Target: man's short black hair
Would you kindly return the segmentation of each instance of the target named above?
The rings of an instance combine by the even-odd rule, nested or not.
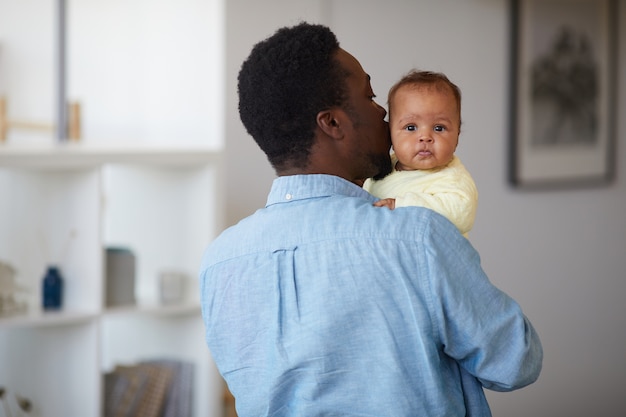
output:
[[[345,72],[336,59],[336,54],[340,47],[335,34],[326,26],[303,22],[295,26],[281,28],[270,37],[256,44],[242,65],[238,78],[239,110],[241,119],[248,132],[267,156],[273,167],[278,171],[291,167],[306,167],[314,137],[317,113],[335,106],[341,106],[346,99]]]

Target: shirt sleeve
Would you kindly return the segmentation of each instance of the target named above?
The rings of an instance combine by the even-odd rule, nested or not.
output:
[[[479,256],[469,242],[454,233],[447,233],[445,226],[441,228],[446,236],[436,235],[442,233],[438,227],[433,227],[440,233],[431,233],[428,247],[431,252],[427,254],[433,310],[432,317],[444,353],[456,360],[466,370],[477,378],[485,388],[497,391],[509,391],[521,388],[534,382],[538,377],[542,366],[543,350],[537,333],[517,302],[490,283],[481,266]]]

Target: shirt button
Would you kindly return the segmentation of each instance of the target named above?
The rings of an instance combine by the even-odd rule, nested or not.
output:
[[[287,200],[291,200],[292,198],[292,194],[288,193],[285,195],[285,199]]]

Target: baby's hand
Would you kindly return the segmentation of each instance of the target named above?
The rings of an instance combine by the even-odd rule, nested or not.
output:
[[[376,207],[386,207],[392,210],[395,208],[395,198],[385,198],[387,199],[383,199],[376,201],[373,205]]]

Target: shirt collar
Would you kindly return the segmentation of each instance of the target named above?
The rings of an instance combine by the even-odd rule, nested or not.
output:
[[[351,197],[363,198],[373,202],[377,200],[376,198],[358,186],[340,177],[331,175],[321,174],[309,174],[303,175],[282,176],[275,179],[269,194],[266,207],[275,204],[301,200],[312,198],[327,197],[334,195],[339,195]]]

